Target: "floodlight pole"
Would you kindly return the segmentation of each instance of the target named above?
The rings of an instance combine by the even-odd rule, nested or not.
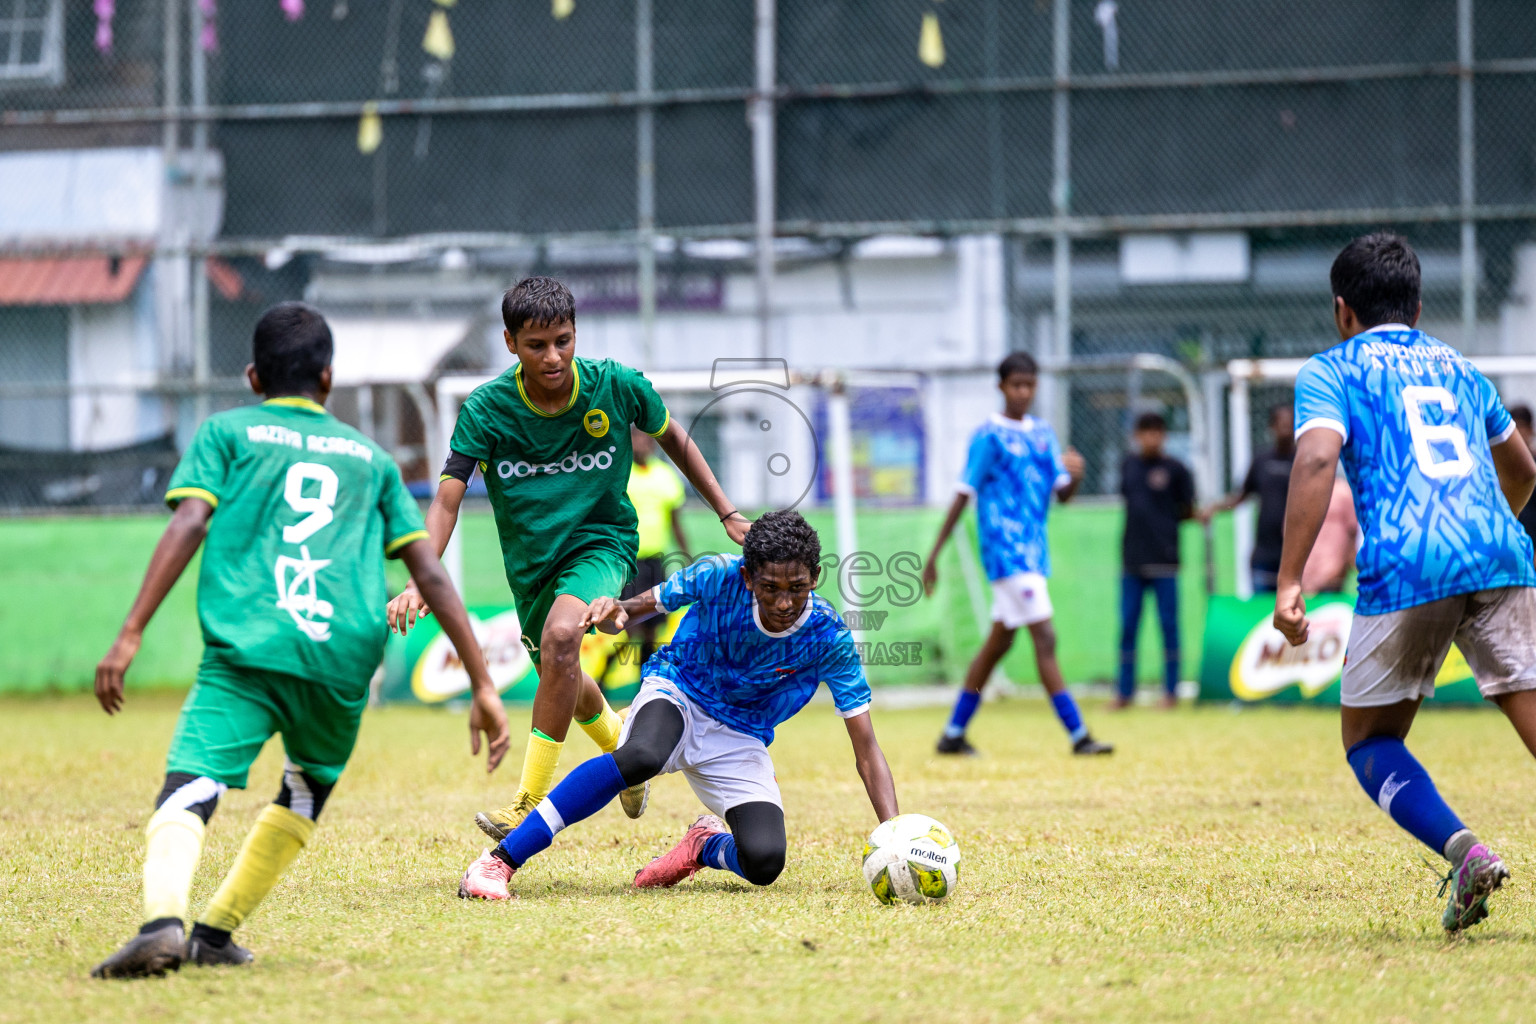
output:
[[[776,118],[774,93],[776,88],[776,0],[755,0],[755,82],[752,110],[753,165],[755,198],[756,297],[758,326],[758,357],[768,358],[771,348],[771,317],[775,267],[774,261],[776,166]]]
[[[654,64],[652,0],[636,0],[636,90],[640,100],[636,114],[637,145],[636,156],[637,210],[637,283],[640,329],[641,369],[654,369],[655,326],[657,307],[656,289],[655,214]]]

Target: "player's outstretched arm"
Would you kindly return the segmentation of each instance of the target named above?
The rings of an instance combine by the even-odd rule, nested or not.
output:
[[[965,509],[969,499],[969,493],[963,490],[956,493],[930,552],[924,566],[922,577],[925,594],[932,595],[937,582],[937,561],[943,547],[947,542]]]
[[[464,606],[440,562],[430,539],[416,541],[403,548],[400,555],[427,605],[437,616],[444,632],[453,644],[470,678],[472,697],[469,723],[472,755],[479,753],[482,732],[487,742],[487,772],[494,771],[504,757],[510,745],[510,731],[503,706],[488,672],[480,646],[474,635]]]
[[[436,493],[428,509],[425,519],[430,543],[440,559],[456,526],[457,518],[463,497],[467,490],[467,482],[448,476],[440,480]],[[403,636],[413,627],[417,618],[430,614],[430,607],[424,600],[413,578],[402,593],[389,602],[386,619],[391,630]]]
[[[1530,500],[1536,487],[1536,460],[1519,434],[1515,431],[1504,442],[1491,446],[1491,452],[1501,489],[1512,510],[1518,515]]]
[[[892,777],[886,760],[875,736],[870,714],[866,712],[844,720],[855,753],[857,769],[878,819],[883,822],[897,815],[899,810]]]
[[[707,461],[682,425],[673,418],[657,439],[660,446],[721,520],[733,542],[741,544],[752,522],[735,509],[721,487]]]
[[[1308,430],[1298,439],[1287,499],[1283,548],[1278,574],[1274,624],[1292,645],[1299,645],[1307,639],[1308,629],[1301,583],[1303,571],[1326,515],[1332,494],[1337,462],[1344,438],[1329,427]]]
[[[124,676],[140,646],[144,629],[205,538],[208,524],[214,510],[212,505],[202,499],[189,497],[180,501],[152,556],[140,589],[117,637],[108,653],[97,666],[95,677],[95,694],[103,709],[110,715],[122,708]]]
[[[622,601],[606,596],[597,598],[589,606],[580,623],[580,629],[585,630],[595,626],[605,633],[614,634],[623,631],[628,624],[641,622],[663,612],[656,601],[654,591],[647,591],[637,596]]]

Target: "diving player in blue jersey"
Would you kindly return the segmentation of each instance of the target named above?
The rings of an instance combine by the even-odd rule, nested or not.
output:
[[[713,556],[682,569],[656,588],[622,602],[602,597],[593,602],[583,623],[617,631],[630,622],[691,604],[672,641],[644,663],[642,687],[633,702],[618,749],[578,765],[495,849],[486,851],[467,869],[458,891],[461,897],[509,899],[508,881],[531,857],[547,848],[558,831],[597,812],[626,789],[664,773],[683,771],[696,795],[712,813],[699,818],[676,847],[641,870],[633,883],[642,888],[673,885],[706,867],[728,870],[756,885],[772,884],[784,867],[787,845],[781,799],[768,749],[775,727],[801,710],[824,682],[853,742],[857,769],[880,822],[899,813],[893,781],[869,719],[870,693],[851,633],[830,604],[813,592],[820,570],[820,538],[796,511],[767,512],[747,532],[742,556]]]
[[[1046,525],[1052,498],[1066,503],[1076,491],[1083,477],[1084,459],[1072,448],[1063,455],[1051,425],[1028,414],[1038,385],[1038,365],[1028,353],[1013,352],[997,367],[1004,408],[976,430],[970,443],[964,475],[922,573],[925,591],[931,595],[937,580],[937,559],[971,497],[976,497],[980,554],[994,593],[991,632],[970,665],[949,723],[937,743],[938,754],[976,754],[966,737],[967,726],[979,706],[982,691],[1021,626],[1029,628],[1040,678],[1077,755],[1112,754],[1113,746],[1093,740],[1063,679],[1055,651],[1056,638],[1047,583],[1050,570]]]
[[[1363,542],[1357,555],[1359,594],[1342,681],[1342,732],[1348,760],[1364,790],[1395,822],[1450,862],[1444,887],[1452,890],[1441,924],[1452,933],[1486,918],[1488,896],[1510,876],[1505,864],[1449,808],[1403,742],[1454,641],[1465,657],[1483,694],[1506,714],[1529,750],[1536,755],[1536,588],[1532,544],[1515,517],[1536,488],[1536,464],[1490,382],[1454,349],[1414,328],[1421,311],[1419,261],[1405,239],[1386,233],[1358,237],[1339,254],[1330,271],[1335,321],[1343,342],[1309,359],[1297,377],[1295,396],[1296,456],[1290,484],[1274,623],[1295,646],[1309,635],[1300,578],[1328,507],[1336,465],[1341,460],[1353,491]]]

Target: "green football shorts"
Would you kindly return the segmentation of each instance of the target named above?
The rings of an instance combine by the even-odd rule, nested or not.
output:
[[[545,622],[557,595],[569,594],[589,604],[601,596],[618,597],[634,573],[633,562],[613,552],[599,548],[590,548],[576,554],[569,562],[554,572],[537,590],[526,592],[514,590],[513,595],[522,633],[522,641],[536,666],[540,663],[540,645]]]
[[[354,748],[368,694],[366,686],[352,697],[324,684],[299,677],[237,665],[218,652],[206,651],[195,683],[183,704],[167,759],[167,772],[181,772],[210,777],[232,788],[246,788],[249,768],[273,734],[281,734],[287,759],[323,785],[335,784]]]

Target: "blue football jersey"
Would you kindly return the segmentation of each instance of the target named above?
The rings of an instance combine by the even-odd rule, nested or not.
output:
[[[848,719],[868,711],[871,694],[852,635],[834,608],[813,592],[799,621],[782,633],[770,633],[760,625],[756,600],[740,575],[741,556],[716,555],[702,559],[676,573],[658,587],[659,604],[670,611],[691,604],[672,640],[645,662],[643,674],[670,679],[709,716],[731,728],[771,744],[775,727],[807,705],[821,682],[830,689],[838,715]]]
[[[1053,493],[1070,482],[1055,433],[1047,422],[1028,415],[1016,421],[996,413],[972,435],[964,473],[957,488],[975,497],[978,523],[978,540],[983,566],[990,581],[1022,572],[1051,574],[1046,526]]]
[[[1295,396],[1296,437],[1322,427],[1343,435],[1342,463],[1352,488],[1363,540],[1357,555],[1359,614],[1381,614],[1459,594],[1499,587],[1536,585],[1532,545],[1502,494],[1489,446],[1508,440],[1515,427],[1491,383],[1457,351],[1420,331],[1401,325],[1383,325],[1343,342],[1307,361],[1297,378]]]

